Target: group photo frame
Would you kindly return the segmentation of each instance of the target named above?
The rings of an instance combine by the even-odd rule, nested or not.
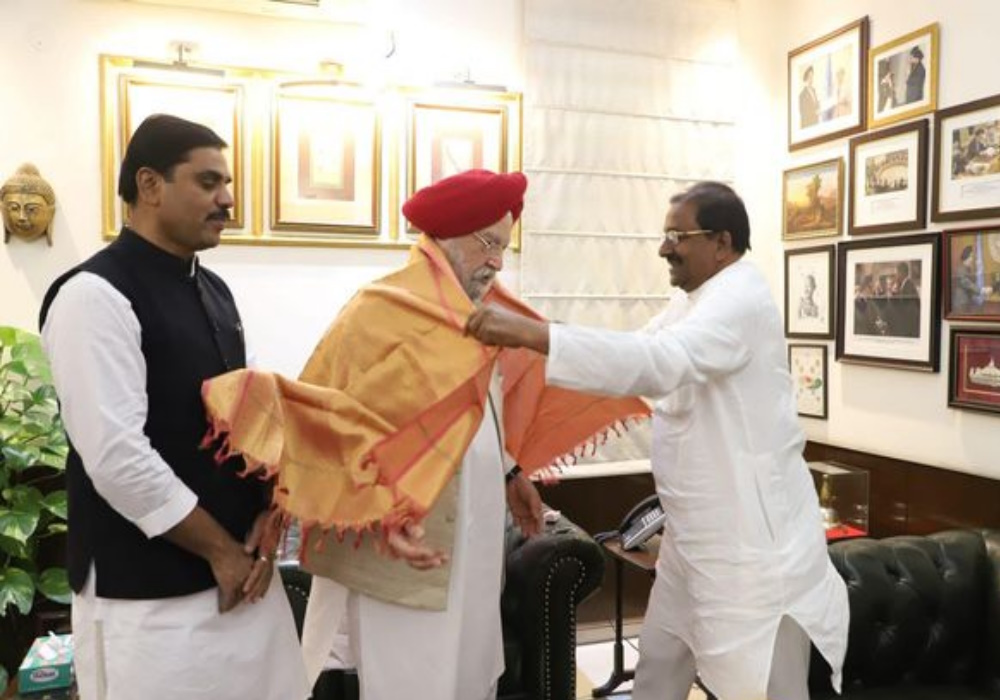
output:
[[[934,129],[936,144],[933,172],[932,221],[956,221],[1000,217],[1000,94],[990,97],[943,109],[935,113]]]
[[[787,241],[817,237],[839,236],[842,230],[843,215],[844,165],[842,157],[792,168],[783,172],[782,191],[782,238]]]
[[[948,405],[952,407],[1000,414],[1000,331],[978,328],[960,328],[952,327],[950,331],[949,377],[948,386]]]
[[[868,103],[868,128],[884,126],[933,112],[937,107],[939,65],[939,24],[933,23],[870,50],[868,59],[867,80],[869,86]]]
[[[828,349],[826,345],[812,344],[789,344],[788,349],[789,370],[792,377],[795,390],[797,412],[799,416],[826,419],[828,415]]]
[[[940,368],[939,262],[940,236],[936,232],[899,237],[855,240],[837,245],[837,280],[838,292],[836,342],[836,359],[840,361],[935,372]]]
[[[795,150],[862,131],[866,123],[866,62],[869,43],[869,21],[865,16],[828,34],[791,51],[788,55],[788,134],[789,150]]]
[[[943,235],[944,317],[948,320],[961,320],[1000,323],[1000,227],[992,227],[945,231]]]
[[[835,270],[835,245],[826,245],[785,251],[785,296],[784,300],[785,334],[787,338],[812,339],[830,339],[834,338]]]
[[[860,235],[921,229],[926,225],[927,191],[928,120],[924,119],[851,138],[849,145],[849,200],[848,235]]]
[[[373,99],[358,86],[324,82],[294,82],[278,86],[274,95],[270,184],[270,226],[276,235],[327,237],[378,237],[380,228],[382,144],[380,119]]]

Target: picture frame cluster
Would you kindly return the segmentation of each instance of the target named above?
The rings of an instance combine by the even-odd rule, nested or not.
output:
[[[949,323],[948,406],[1000,414],[1000,223],[975,226],[974,222],[1000,218],[1000,94],[939,109],[940,25],[933,22],[871,48],[867,15],[792,50],[788,54],[788,147],[796,162],[782,173],[782,239],[786,243],[784,279],[785,334],[789,341],[789,361],[802,417],[827,418],[827,343],[832,341],[836,362],[939,373],[943,322]],[[802,152],[824,144],[824,159],[809,160]],[[967,227],[929,232],[928,226],[961,222]],[[845,236],[850,238],[819,246],[814,239]],[[847,152],[831,159],[830,147],[839,145]]]

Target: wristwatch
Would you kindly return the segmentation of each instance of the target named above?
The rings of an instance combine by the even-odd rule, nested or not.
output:
[[[520,466],[515,464],[505,475],[505,483],[508,484],[516,478],[518,474],[522,473],[523,470]]]

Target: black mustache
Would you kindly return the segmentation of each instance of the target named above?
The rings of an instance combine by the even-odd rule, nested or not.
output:
[[[222,209],[215,212],[208,216],[206,220],[215,220],[226,221],[230,218],[228,209]]]

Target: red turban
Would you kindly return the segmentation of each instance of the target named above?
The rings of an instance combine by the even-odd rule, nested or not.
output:
[[[498,174],[477,168],[441,180],[418,191],[402,207],[403,214],[415,227],[431,237],[444,239],[462,236],[481,230],[499,221],[510,211],[515,222],[519,218],[523,205],[523,199],[528,179],[520,172]]]

